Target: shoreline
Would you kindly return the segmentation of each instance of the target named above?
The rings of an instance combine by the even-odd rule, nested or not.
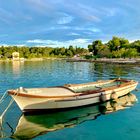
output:
[[[95,60],[96,59],[91,59],[75,58],[32,58],[30,59],[23,59],[19,60],[5,59],[0,59],[0,62],[11,62],[18,61],[22,62],[26,61],[24,62],[29,61],[38,61],[53,60],[66,60],[68,62],[91,62],[104,63],[119,64],[140,64],[140,58],[130,58],[132,59],[128,58],[123,59],[125,58],[98,58]]]
[[[13,62],[20,61],[18,62],[31,61],[38,61],[51,60],[64,60],[66,58],[33,58],[29,59],[21,59],[17,60],[7,59],[0,59],[0,62]]]
[[[97,58],[96,60],[94,59],[86,59],[74,58],[70,58],[72,59],[67,59],[67,62],[91,62],[104,63],[119,64],[140,64],[140,58],[130,58],[132,59],[127,58],[123,59],[125,58],[116,58],[118,59],[114,58]]]

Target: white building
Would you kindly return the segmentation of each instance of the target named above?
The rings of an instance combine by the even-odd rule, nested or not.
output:
[[[13,52],[12,55],[12,59],[15,60],[19,60],[20,59],[19,56],[19,52]]]

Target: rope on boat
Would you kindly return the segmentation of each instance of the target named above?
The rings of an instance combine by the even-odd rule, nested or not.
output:
[[[12,104],[14,101],[14,99],[11,99],[7,107],[2,114],[1,113],[0,119],[2,119],[6,112]]]
[[[8,105],[5,110],[4,110],[0,116],[0,131],[2,132],[3,130],[3,118],[5,114],[10,107],[14,101],[14,100],[12,97]],[[4,100],[5,96],[8,96],[7,92],[8,94],[7,90],[0,99],[0,105]],[[3,135],[5,134],[3,133],[1,133],[2,138],[7,138]],[[18,92],[13,95],[17,96],[18,94]],[[9,125],[8,124],[8,126],[9,126]]]
[[[11,100],[7,107],[1,115],[0,118],[0,125],[2,131],[3,121],[3,117],[7,111],[14,101],[12,98]]]
[[[0,124],[2,127],[3,117],[12,104],[14,101],[14,99],[12,97],[8,105],[5,110],[4,110],[0,116]],[[2,101],[2,100],[6,94],[8,92],[6,91],[0,100]],[[18,92],[13,95],[17,96],[18,94]]]
[[[0,104],[4,101],[4,97],[9,94],[7,94],[7,91],[6,91],[0,99]]]
[[[14,101],[14,99],[12,97],[8,105],[1,115],[0,116],[0,129],[1,133],[3,129],[3,118],[5,114],[10,107]],[[8,95],[7,92],[7,90],[2,97],[1,96],[0,103],[3,103],[1,102],[5,101],[3,100],[6,94]],[[17,96],[18,94],[18,92],[13,95]],[[2,133],[2,138],[6,138],[5,137]]]

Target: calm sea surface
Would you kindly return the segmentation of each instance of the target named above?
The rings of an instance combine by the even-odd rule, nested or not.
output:
[[[5,139],[20,139],[51,140],[113,140],[111,139],[118,140],[140,140],[140,106],[139,102],[140,98],[140,91],[133,91],[131,95],[121,99],[120,103],[113,103],[109,102],[105,104],[101,105],[96,105],[68,111],[50,114],[32,115],[24,116],[18,107],[15,102],[11,106],[2,119],[0,119],[1,123],[0,138]],[[47,61],[27,62],[0,62],[0,96],[2,96],[6,90],[14,88],[23,87],[39,87],[56,86],[71,83],[82,83],[119,77],[132,79],[140,82],[140,66],[104,64],[95,63],[79,62],[70,62],[54,60],[45,60]],[[0,105],[0,113],[2,113],[10,101],[10,97],[6,97],[6,99]],[[134,105],[128,103],[133,100],[133,94],[135,94],[138,100]],[[138,85],[137,89],[140,89],[140,85]]]

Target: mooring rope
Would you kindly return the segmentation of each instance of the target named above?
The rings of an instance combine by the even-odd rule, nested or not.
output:
[[[8,105],[1,115],[0,116],[0,125],[2,129],[3,117],[7,111],[14,101],[14,99],[12,97]],[[5,97],[3,96],[6,95],[7,92],[6,91],[4,95],[3,95],[1,99]],[[14,95],[15,96],[19,95],[18,94],[17,91]],[[2,101],[3,100],[1,100],[1,101]]]
[[[3,127],[2,129],[3,125],[3,117],[7,111],[14,101],[14,99],[12,97],[8,105],[2,114],[1,113],[0,120],[0,127],[2,133]],[[7,95],[5,94],[4,94],[1,99],[5,98],[4,97],[4,95]],[[14,94],[17,95],[17,94],[18,93]],[[1,137],[4,138],[4,136]],[[5,93],[6,93],[6,92],[5,91]],[[3,100],[1,100],[1,101],[2,101]]]
[[[12,104],[14,101],[14,99],[11,99],[7,107],[2,114],[1,113],[0,119],[4,116],[6,112]]]
[[[7,90],[0,99],[0,105],[3,101],[5,100],[3,100],[6,95],[8,95],[7,92]]]
[[[12,104],[14,101],[14,99],[12,97],[7,107],[1,115],[0,118],[1,119],[9,108]],[[18,94],[18,92],[17,92],[14,94],[15,98]]]
[[[12,97],[8,105],[1,115],[0,116],[0,127],[1,133],[3,130],[3,118],[5,114],[10,107],[14,101],[14,99]],[[0,100],[0,104],[1,103],[4,101],[4,97],[5,97],[7,93],[8,96],[7,92],[7,90],[3,95]],[[2,132],[1,136],[2,134],[2,138],[6,138]],[[14,94],[16,97],[18,93],[16,93]]]

